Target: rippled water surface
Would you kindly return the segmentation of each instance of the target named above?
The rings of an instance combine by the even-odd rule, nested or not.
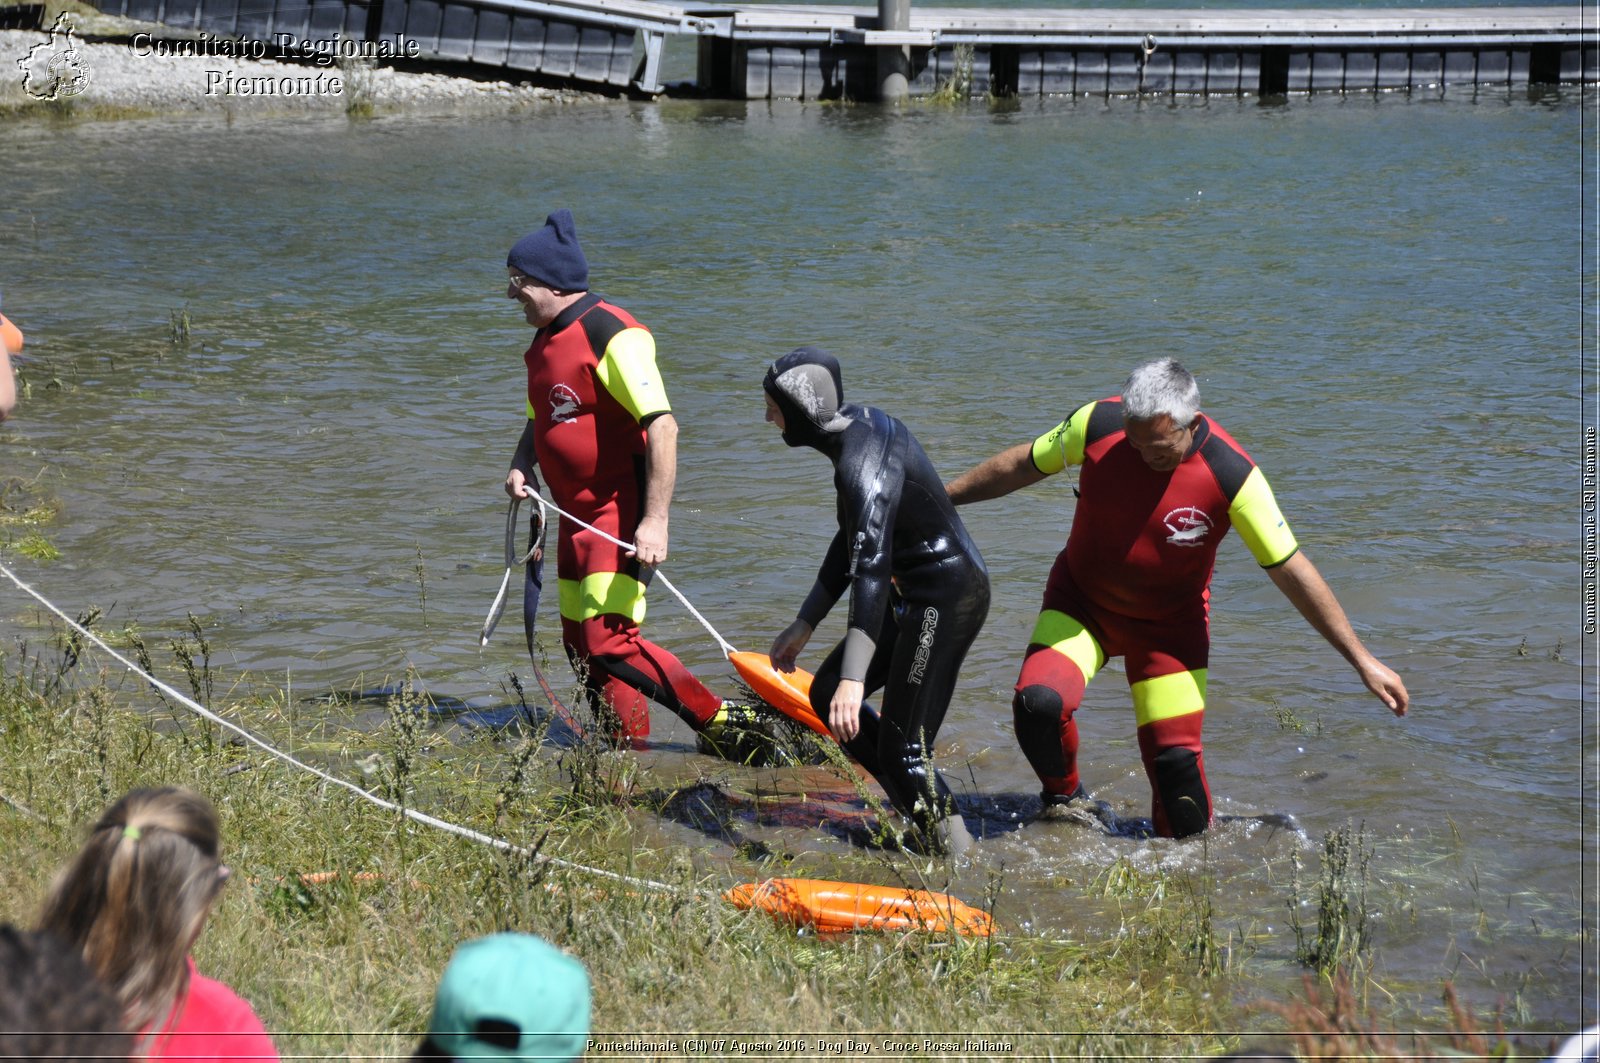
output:
[[[1105,837],[1069,824],[1020,827],[1037,787],[1010,734],[1009,689],[1073,501],[1065,477],[967,512],[994,576],[995,604],[940,738],[940,758],[989,834],[964,890],[1004,869],[1002,916],[1075,937],[1109,933],[1069,890],[1123,858],[1151,867],[1206,867],[1222,880],[1221,913],[1296,978],[1284,908],[1290,854],[1314,861],[1325,832],[1363,822],[1374,847],[1376,950],[1386,980],[1425,1013],[1451,975],[1476,1003],[1510,1002],[1515,1026],[1569,1026],[1584,1018],[1575,985],[1592,963],[1593,881],[1582,887],[1581,768],[1596,752],[1583,722],[1578,569],[1581,273],[1582,164],[1594,158],[1593,95],[1498,93],[1201,102],[1049,101],[993,110],[667,102],[573,106],[519,117],[9,125],[0,180],[4,310],[28,331],[27,401],[0,431],[0,476],[36,481],[63,506],[45,534],[62,556],[44,564],[5,550],[6,564],[71,613],[96,605],[159,640],[200,617],[224,669],[302,693],[395,681],[412,668],[433,693],[502,705],[505,672],[524,666],[513,621],[480,656],[476,634],[500,576],[504,472],[520,426],[524,325],[502,290],[505,248],[558,204],[574,208],[597,286],[652,326],[683,435],[669,576],[732,643],[759,650],[794,615],[830,533],[829,469],[817,454],[787,450],[763,421],[759,379],[767,358],[807,342],[841,355],[849,394],[905,419],[946,476],[1047,428],[1081,402],[1113,393],[1134,361],[1173,353],[1200,375],[1206,408],[1253,452],[1297,532],[1372,648],[1406,677],[1415,710],[1396,721],[1281,597],[1236,540],[1224,545],[1215,582],[1207,763],[1222,814],[1292,814],[1302,835],[1229,820],[1205,847]],[[1094,683],[1081,716],[1087,782],[1125,818],[1148,814],[1125,683],[1115,666]],[[658,587],[647,628],[721,689],[733,687],[714,640]],[[789,851],[848,854],[845,831],[750,822]],[[652,765],[693,764],[686,728],[658,710]],[[727,787],[840,788],[829,776],[735,771]],[[0,608],[13,635],[33,635],[38,611],[6,582]],[[173,344],[172,321],[187,313],[190,344]]]

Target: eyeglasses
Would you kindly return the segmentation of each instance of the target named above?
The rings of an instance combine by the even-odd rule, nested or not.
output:
[[[523,287],[533,282],[533,279],[529,276],[518,273],[510,275],[509,279],[511,286],[519,288]]]

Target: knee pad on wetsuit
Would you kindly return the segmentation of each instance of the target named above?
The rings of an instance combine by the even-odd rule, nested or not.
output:
[[[1151,764],[1162,807],[1173,837],[1180,838],[1203,832],[1209,826],[1211,809],[1197,752],[1184,747],[1171,747],[1156,754]]]
[[[1024,750],[1059,750],[1061,722],[1064,706],[1060,693],[1050,686],[1034,684],[1020,688],[1014,693],[1013,702],[1014,729]]]
[[[1040,684],[1033,684],[1015,691],[1013,702],[1014,720],[1019,730],[1025,726],[1048,727],[1053,734],[1059,726],[1063,708],[1063,698],[1054,688]]]
[[[1063,744],[1063,726],[1064,702],[1059,692],[1052,687],[1041,684],[1031,684],[1016,690],[1013,699],[1014,728],[1021,749],[1036,773],[1045,784],[1047,790],[1066,786],[1069,790],[1077,785],[1075,770],[1069,766]]]

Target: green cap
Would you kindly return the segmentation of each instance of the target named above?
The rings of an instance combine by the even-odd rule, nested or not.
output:
[[[457,1060],[575,1060],[585,1052],[590,1022],[590,985],[582,963],[534,935],[507,932],[460,944],[440,977],[427,1036],[433,1047]]]

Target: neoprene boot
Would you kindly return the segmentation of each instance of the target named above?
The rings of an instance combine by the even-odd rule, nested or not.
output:
[[[781,750],[770,725],[760,712],[749,704],[725,701],[718,711],[697,734],[697,750],[704,754],[752,766],[763,766],[781,762]]]

